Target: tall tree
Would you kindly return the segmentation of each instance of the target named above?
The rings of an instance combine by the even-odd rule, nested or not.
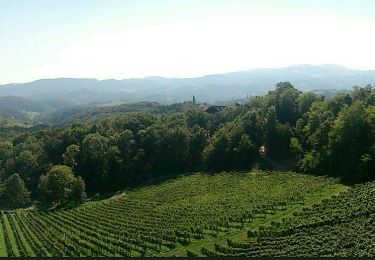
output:
[[[83,202],[86,198],[85,183],[83,179],[79,176],[73,181],[73,182],[71,186],[69,196],[69,200],[75,204],[77,204]]]
[[[14,208],[18,207],[22,207],[26,205],[30,202],[30,192],[26,189],[24,181],[21,178],[19,174],[15,173],[6,179],[5,183],[4,196],[3,196],[6,202],[10,207]]]
[[[64,202],[67,198],[71,190],[72,185],[75,180],[73,173],[70,167],[63,165],[57,165],[53,166],[46,176],[42,176],[40,180],[39,187],[39,194],[42,198],[42,201],[50,201],[55,203],[59,203]]]
[[[86,136],[83,141],[81,148],[82,158],[82,164],[80,170],[84,177],[87,181],[88,186],[91,188],[97,188],[101,180],[106,179],[108,172],[108,152],[110,147],[108,138],[103,136],[98,133],[94,133]]]
[[[340,112],[329,135],[329,150],[331,158],[331,170],[336,172],[340,175],[347,179],[364,180],[368,177],[362,172],[358,172],[361,168],[361,159],[363,155],[368,154],[371,148],[371,144],[368,142],[369,138],[369,126],[364,115],[366,114],[364,105],[360,102],[357,102],[351,106],[343,108]]]
[[[74,169],[77,167],[79,161],[80,149],[79,145],[73,144],[69,146],[68,146],[65,151],[63,155],[62,154],[63,159],[63,163],[68,166]]]

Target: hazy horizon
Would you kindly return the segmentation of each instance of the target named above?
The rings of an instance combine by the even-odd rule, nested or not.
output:
[[[155,1],[87,0],[68,1],[26,0],[20,1],[0,0],[0,84],[28,82],[40,79],[61,78],[123,79],[156,76],[172,78],[187,78],[215,74],[264,68],[278,68],[304,64],[318,65],[325,64],[335,64],[352,69],[373,70],[375,57],[372,45],[375,37],[371,32],[375,25],[375,15],[371,14],[375,7],[375,1],[341,1],[335,0],[299,1],[289,0],[247,1],[241,0],[195,1],[159,0]]]
[[[106,78],[84,77],[60,77],[44,78],[40,78],[29,81],[19,82],[0,83],[0,85],[17,84],[21,84],[28,83],[40,80],[44,80],[65,79],[89,79],[101,81],[110,80],[117,80],[122,81],[120,80],[138,79],[142,79],[156,77],[164,78],[169,79],[185,79],[192,78],[190,79],[196,78],[215,75],[221,75],[242,72],[248,72],[260,70],[274,70],[304,66],[313,66],[317,67],[322,66],[336,66],[351,70],[356,70],[351,68],[337,64],[319,64],[315,65],[311,64],[296,64],[294,65],[278,67],[262,67],[258,68],[246,69],[235,71],[228,71],[220,73],[215,73],[205,74],[187,77],[171,77],[160,75],[151,75],[138,77],[120,78]],[[362,69],[359,71],[375,71],[375,70],[366,69]]]

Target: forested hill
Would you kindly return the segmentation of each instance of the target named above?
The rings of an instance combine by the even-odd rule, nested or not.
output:
[[[82,199],[86,187],[90,194],[117,190],[154,179],[195,171],[245,170],[252,168],[271,169],[275,168],[292,169],[307,173],[339,177],[345,181],[364,181],[373,179],[375,170],[375,91],[372,87],[354,88],[351,93],[339,94],[329,100],[310,92],[302,93],[287,82],[276,84],[276,89],[263,96],[254,98],[244,105],[230,106],[216,113],[207,113],[199,106],[192,104],[191,108],[180,110],[171,109],[164,113],[137,112],[108,115],[89,122],[82,119],[58,127],[40,126],[27,129],[23,128],[0,128],[0,184],[3,203],[14,206],[21,206],[27,203],[29,195],[47,204],[63,204]],[[64,181],[58,184],[53,184],[56,179]]]
[[[151,114],[160,114],[181,112],[185,112],[190,109],[199,107],[191,102],[177,103],[169,105],[162,105],[156,102],[138,102],[136,103],[131,103],[116,105],[107,105],[103,106],[87,105],[73,107],[59,110],[39,118],[41,120],[44,122],[55,125],[60,125],[71,122],[78,121],[92,122],[101,118],[133,112],[147,112]]]
[[[193,78],[173,78],[153,77],[116,80],[76,79],[72,78],[44,79],[22,84],[11,84],[0,86],[0,96],[17,96],[26,98],[36,101],[49,102],[53,106],[55,104],[63,105],[63,103],[80,105],[92,103],[99,104],[114,102],[126,102],[155,101],[161,103],[168,104],[190,100],[193,95],[197,97],[197,101],[213,103],[224,101],[230,101],[250,95],[250,96],[263,95],[272,89],[277,82],[284,81],[289,81],[301,91],[310,91],[318,89],[322,91],[329,90],[348,90],[357,85],[364,86],[368,84],[375,84],[375,71],[352,70],[336,65],[323,65],[319,66],[305,65],[300,65],[276,69],[258,69],[254,70],[211,75]],[[59,102],[50,102],[52,99]]]

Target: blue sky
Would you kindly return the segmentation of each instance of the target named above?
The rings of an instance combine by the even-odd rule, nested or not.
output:
[[[375,69],[375,54],[373,50],[375,21],[375,0],[297,0],[268,0],[225,0],[206,1],[161,0],[0,0],[0,84],[14,82],[24,82],[42,78],[67,77],[114,78],[118,79],[156,75],[171,77],[187,77],[264,67],[280,67],[303,63],[318,64],[333,63],[360,69]]]

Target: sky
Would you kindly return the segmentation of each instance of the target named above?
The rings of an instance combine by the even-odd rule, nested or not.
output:
[[[191,77],[259,68],[275,68],[303,64],[336,64],[355,69],[375,69],[375,33],[375,0],[175,0],[0,0],[0,84],[31,81],[44,78],[77,77],[81,78],[118,79],[152,76],[179,77]]]

